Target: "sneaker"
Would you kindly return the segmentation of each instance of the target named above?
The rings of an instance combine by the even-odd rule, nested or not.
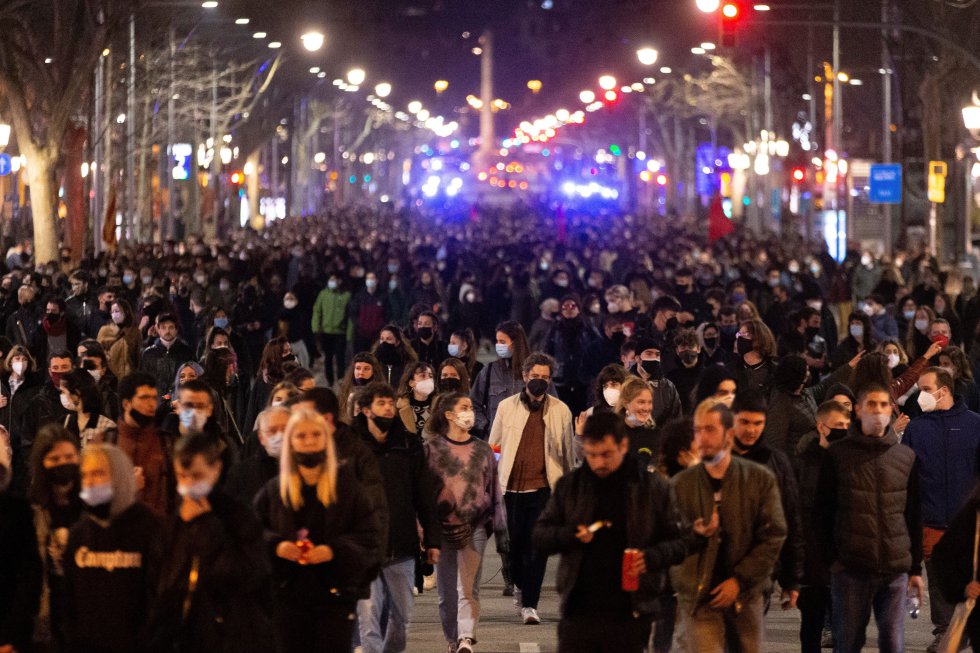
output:
[[[456,649],[456,653],[473,653],[474,651],[473,645],[475,643],[473,639],[469,638],[462,638],[458,641]]]
[[[502,594],[505,597],[511,597],[515,595],[515,586],[510,583],[505,583]]]
[[[524,625],[539,625],[541,622],[541,620],[534,608],[523,608],[521,612],[522,617]]]
[[[437,583],[435,573],[428,575],[423,577],[423,587],[424,591],[431,591],[435,589]]]

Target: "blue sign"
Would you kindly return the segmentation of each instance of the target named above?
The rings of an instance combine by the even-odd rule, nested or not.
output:
[[[6,176],[12,173],[12,161],[10,155],[5,153],[0,155],[0,176]]]
[[[870,203],[889,204],[902,204],[902,164],[871,164],[870,169],[869,198]]]

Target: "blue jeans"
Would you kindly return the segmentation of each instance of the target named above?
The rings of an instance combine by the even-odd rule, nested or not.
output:
[[[403,558],[383,567],[378,577],[370,585],[370,598],[358,602],[357,611],[363,653],[400,653],[407,648],[407,629],[411,619],[414,602],[413,592],[415,569],[415,558]],[[382,623],[383,612],[387,612],[387,625]]]
[[[904,649],[905,608],[908,589],[908,574],[884,575],[841,570],[833,573],[831,582],[833,631],[835,640],[834,653],[859,653],[865,640],[865,631],[873,609],[878,631],[878,646],[880,653],[902,653]]]

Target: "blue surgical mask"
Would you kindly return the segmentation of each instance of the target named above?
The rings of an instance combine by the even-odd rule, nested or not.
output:
[[[182,427],[190,431],[202,431],[205,425],[208,417],[204,411],[193,409],[183,409],[179,411],[179,422]]]
[[[128,274],[124,274],[122,278],[123,283],[126,285],[133,283],[135,279],[134,275]]]
[[[849,326],[850,335],[856,339],[861,339],[864,334],[864,329],[863,325],[858,324],[854,324]]]
[[[460,349],[459,345],[455,344],[449,344],[447,348],[449,356],[453,357],[457,357],[460,353]]]
[[[498,343],[495,347],[496,352],[498,356],[503,359],[508,359],[512,357],[512,352],[509,346],[505,344]]]
[[[327,287],[331,290],[336,290],[338,286],[338,282],[334,279],[330,279],[329,281],[328,279]]]
[[[214,326],[223,329],[227,329],[230,320],[226,317],[221,318],[214,318]]]
[[[82,501],[90,507],[100,506],[110,502],[113,498],[114,494],[114,490],[111,483],[103,483],[105,484],[95,485],[82,489],[79,494]]]
[[[193,500],[199,500],[207,497],[213,491],[213,484],[205,479],[186,486],[178,484],[177,491],[180,496]]]

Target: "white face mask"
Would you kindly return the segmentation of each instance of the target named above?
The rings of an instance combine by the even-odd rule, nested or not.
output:
[[[284,307],[288,310],[295,309],[298,304],[297,300],[293,299],[286,299],[283,303]]]
[[[113,322],[117,325],[121,325],[125,320],[125,314],[121,312],[115,312],[115,311],[111,313],[111,318]]]
[[[283,432],[268,435],[266,439],[265,448],[267,453],[274,458],[279,458],[281,454],[283,443]]]
[[[432,394],[435,388],[435,384],[433,379],[430,378],[417,381],[414,388],[417,393],[426,397]]]
[[[22,377],[24,376],[26,369],[26,362],[22,361],[14,361],[11,365],[13,371],[17,376]]]
[[[922,390],[919,394],[917,400],[917,404],[922,411],[926,413],[936,410],[938,401],[933,394]]]
[[[456,417],[453,421],[457,426],[468,431],[470,429],[475,425],[475,413],[471,410],[467,410],[465,411],[460,411],[456,413]]]
[[[880,414],[866,414],[861,416],[862,431],[865,435],[874,436],[878,436],[887,431],[890,421],[890,415],[886,413]]]
[[[618,403],[620,396],[621,392],[620,388],[611,387],[603,388],[603,395],[604,399],[609,406],[614,406]]]
[[[71,411],[75,411],[78,405],[65,393],[60,394],[60,399],[61,403],[65,410]]]
[[[899,365],[900,361],[900,356],[896,353],[890,353],[887,357],[887,362],[889,369],[893,369]]]

